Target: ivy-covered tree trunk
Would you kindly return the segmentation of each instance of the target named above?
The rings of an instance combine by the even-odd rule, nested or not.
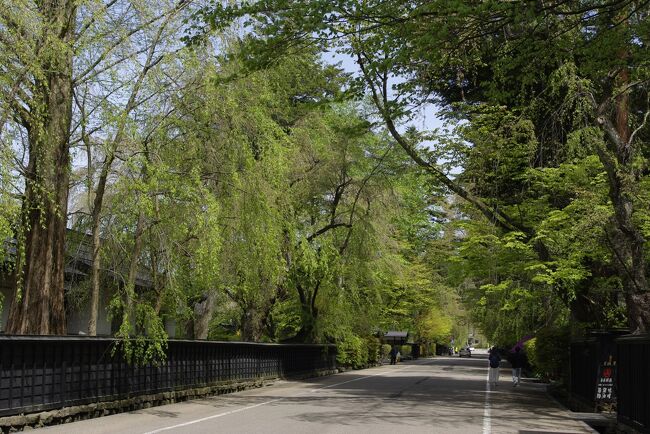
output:
[[[62,334],[66,332],[64,297],[65,240],[70,169],[69,144],[73,94],[72,89],[72,52],[70,44],[73,38],[76,9],[75,1],[51,1],[40,2],[39,11],[43,20],[43,34],[41,38],[41,64],[37,66],[38,72],[34,74],[33,95],[29,105],[29,115],[24,121],[29,141],[29,156],[23,205],[24,237],[19,237],[19,253],[16,290],[9,316],[7,332],[11,334]]]
[[[624,290],[629,325],[635,333],[645,333],[650,330],[650,290],[646,273],[645,240],[638,225],[634,223],[635,198],[641,173],[634,161],[635,155],[629,124],[629,92],[623,92],[614,101],[615,107],[613,120],[607,113],[608,104],[601,104],[598,109],[597,121],[604,131],[607,145],[598,149],[598,155],[608,175],[610,199],[613,205],[614,211],[611,233],[612,247]],[[617,82],[618,87],[629,86],[629,72],[624,68],[619,75]]]
[[[625,174],[618,171],[614,175],[610,175],[610,197],[614,206],[614,227],[612,231],[613,247],[624,290],[629,324],[635,333],[644,333],[650,330],[650,292],[648,286],[644,253],[644,247],[645,241],[640,231],[633,222],[633,215],[634,207],[632,193],[623,183]]]

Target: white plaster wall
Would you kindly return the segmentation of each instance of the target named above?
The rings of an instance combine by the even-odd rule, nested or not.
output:
[[[176,323],[174,320],[170,319],[165,319],[164,322],[164,326],[169,338],[175,338],[176,336]]]
[[[88,303],[78,310],[67,312],[67,333],[75,335],[80,334],[87,334],[88,328],[88,324],[90,317],[90,303]],[[107,307],[110,301],[108,296],[102,293],[99,302],[99,309],[97,323],[97,335],[111,335],[111,323],[108,317]]]

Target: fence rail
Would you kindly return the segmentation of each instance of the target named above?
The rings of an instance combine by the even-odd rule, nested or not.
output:
[[[228,382],[303,375],[336,368],[336,347],[324,345],[292,345],[170,340],[166,360],[157,365],[133,366],[126,363],[121,355],[111,355],[115,339],[84,337],[48,337],[0,336],[0,417],[97,402],[118,400],[137,396],[217,385]]]
[[[617,412],[619,421],[642,432],[650,432],[650,336],[628,336],[617,339],[618,357],[617,383],[618,403]]]

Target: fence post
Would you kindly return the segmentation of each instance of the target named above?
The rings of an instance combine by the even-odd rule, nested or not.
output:
[[[650,432],[650,335],[629,335],[621,337],[616,340],[618,356],[617,395],[618,395],[617,416],[618,421],[640,432],[646,433]]]

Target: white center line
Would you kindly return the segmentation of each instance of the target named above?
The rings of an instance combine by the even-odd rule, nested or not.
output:
[[[491,408],[490,397],[491,387],[489,379],[489,372],[490,370],[488,366],[488,371],[486,379],[486,386],[484,406],[483,421],[483,425],[482,434],[491,434]]]
[[[303,395],[306,392],[301,392],[301,393],[287,397],[275,399],[249,406],[221,413],[175,425],[161,428],[144,433],[145,434],[153,434],[174,429],[183,427],[226,416],[236,413],[251,409]],[[313,393],[320,390],[330,388],[349,383],[387,374],[402,371],[413,366],[419,366],[417,365],[410,365],[400,369],[396,369],[350,380],[314,389],[309,392]]]

